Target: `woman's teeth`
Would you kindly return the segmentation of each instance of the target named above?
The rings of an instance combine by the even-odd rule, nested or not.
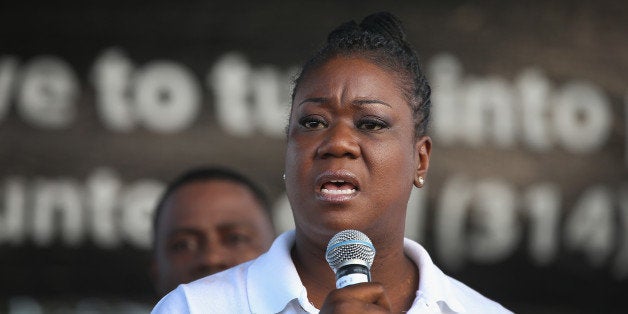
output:
[[[323,193],[339,195],[343,195],[355,193],[356,190],[354,189],[333,190],[329,190],[324,188],[320,190]]]
[[[321,192],[326,194],[341,195],[346,195],[355,193],[357,189],[353,185],[342,180],[333,180],[328,183],[323,185]]]

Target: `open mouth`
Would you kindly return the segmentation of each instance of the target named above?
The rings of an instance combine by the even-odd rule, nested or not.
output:
[[[350,195],[356,193],[358,189],[355,185],[349,182],[342,180],[335,179],[324,183],[321,187],[321,193],[325,194],[340,195]]]
[[[330,171],[332,170],[321,173],[317,178],[318,194],[323,200],[335,202],[342,202],[351,199],[359,193],[360,189],[356,176],[351,172],[343,170]]]

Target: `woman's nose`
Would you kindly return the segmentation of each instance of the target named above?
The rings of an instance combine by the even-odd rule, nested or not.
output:
[[[339,123],[328,128],[324,135],[324,139],[321,143],[317,150],[317,156],[320,158],[326,158],[335,157],[339,158],[343,157],[356,158],[360,157],[360,148],[357,135],[355,133],[355,128],[350,125]]]

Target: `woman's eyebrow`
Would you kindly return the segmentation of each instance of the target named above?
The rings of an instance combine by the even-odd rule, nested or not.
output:
[[[392,108],[392,106],[386,102],[380,100],[374,99],[360,99],[352,101],[354,102],[351,103],[358,106],[369,104],[381,104]],[[328,100],[327,98],[321,97],[317,97],[315,98],[308,98],[300,102],[297,106],[297,107],[302,105],[305,103],[317,103],[321,104],[327,102]]]
[[[381,104],[389,107],[392,108],[392,106],[386,102],[380,100],[374,99],[359,99],[352,102],[355,105],[362,106],[360,105],[373,104]]]
[[[324,103],[328,101],[328,99],[323,97],[317,97],[315,98],[308,98],[300,102],[297,106],[297,107],[302,105],[302,104],[311,102],[314,103]]]

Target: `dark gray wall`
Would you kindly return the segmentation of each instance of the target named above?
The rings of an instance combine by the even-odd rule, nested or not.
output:
[[[460,1],[429,2],[397,1],[382,5],[381,1],[279,2],[152,1],[142,5],[118,1],[88,4],[81,1],[59,3],[21,1],[0,5],[0,298],[0,310],[41,306],[48,312],[95,308],[118,312],[154,302],[147,271],[151,206],[164,183],[189,167],[205,164],[233,166],[260,182],[276,203],[280,228],[289,228],[282,183],[285,120],[291,74],[337,24],[381,10],[393,11],[405,24],[409,39],[421,55],[434,89],[433,157],[426,188],[417,194],[409,206],[408,236],[420,240],[448,273],[518,312],[627,311],[625,296],[628,291],[628,143],[626,135],[628,103],[628,6],[619,1],[529,3],[488,1],[472,4]]]

